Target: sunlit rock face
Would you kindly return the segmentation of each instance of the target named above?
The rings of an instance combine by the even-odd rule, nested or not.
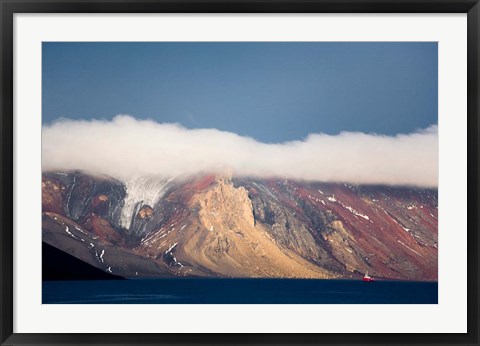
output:
[[[79,172],[49,172],[43,174],[42,186],[43,230],[43,241],[62,249],[73,251],[73,255],[108,272],[124,276],[178,276],[323,278],[360,277],[367,271],[374,277],[416,280],[437,280],[438,213],[437,190],[410,187],[368,186],[293,181],[282,179],[257,179],[226,174],[176,178],[160,176],[140,177],[125,182],[103,176],[94,176]]]

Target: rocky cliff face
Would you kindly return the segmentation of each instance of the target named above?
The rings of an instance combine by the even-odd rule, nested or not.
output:
[[[94,177],[78,172],[62,173],[44,173],[42,182],[44,219],[43,226],[43,241],[62,249],[71,248],[79,258],[106,271],[125,276],[166,276],[277,277],[327,278],[360,276],[366,271],[377,277],[422,280],[433,280],[437,278],[437,191],[414,188],[295,182],[290,180],[237,178],[226,175],[210,175],[180,179],[167,179],[163,177],[151,177],[122,182],[106,177]]]
[[[433,280],[437,278],[437,214],[437,191],[416,188],[368,187],[339,184],[300,183],[286,180],[280,181],[273,180],[264,182],[244,180],[238,183],[246,186],[253,201],[255,213],[281,245],[294,250],[306,258],[334,271],[354,274],[368,272],[376,276],[393,278]]]
[[[44,173],[42,181],[42,206],[44,212],[55,212],[64,215],[72,220],[81,222],[93,212],[107,219],[117,226],[120,226],[120,217],[126,195],[126,190],[123,183],[110,177],[95,177],[77,172],[70,173]]]

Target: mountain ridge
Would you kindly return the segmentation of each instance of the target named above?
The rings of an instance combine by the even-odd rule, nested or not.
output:
[[[135,276],[148,277],[167,276],[247,277],[348,278],[361,276],[366,270],[373,276],[394,279],[419,280],[436,280],[438,251],[438,195],[435,189],[412,187],[373,186],[333,183],[302,182],[286,179],[236,177],[232,174],[209,174],[179,179],[160,177],[137,179],[136,185],[105,176],[94,176],[78,171],[68,172],[44,172],[42,178],[43,241],[62,249],[72,246],[79,253],[91,253],[81,259],[105,271],[126,277]]]

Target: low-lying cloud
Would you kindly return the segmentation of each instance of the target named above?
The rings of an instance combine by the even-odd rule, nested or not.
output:
[[[149,120],[138,120],[130,116],[120,115],[109,121],[86,121],[62,120],[43,127],[42,140],[42,163],[44,171],[77,169],[99,174],[105,174],[121,179],[142,175],[176,176],[210,172],[232,171],[236,175],[263,177],[277,177],[327,182],[345,182],[363,184],[411,185],[434,187],[438,185],[438,137],[436,124],[414,133],[389,136],[351,132],[344,132],[337,135],[311,134],[304,140],[273,144],[262,143],[250,138],[214,129],[187,129],[177,124],[164,124]]]

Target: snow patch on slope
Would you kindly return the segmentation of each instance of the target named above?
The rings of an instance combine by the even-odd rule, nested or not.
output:
[[[124,205],[122,209],[120,220],[121,226],[128,229],[130,225],[135,210],[135,206],[139,203],[146,204],[152,207],[163,197],[170,183],[174,178],[168,179],[164,177],[136,177],[125,182],[127,195],[126,194]]]

